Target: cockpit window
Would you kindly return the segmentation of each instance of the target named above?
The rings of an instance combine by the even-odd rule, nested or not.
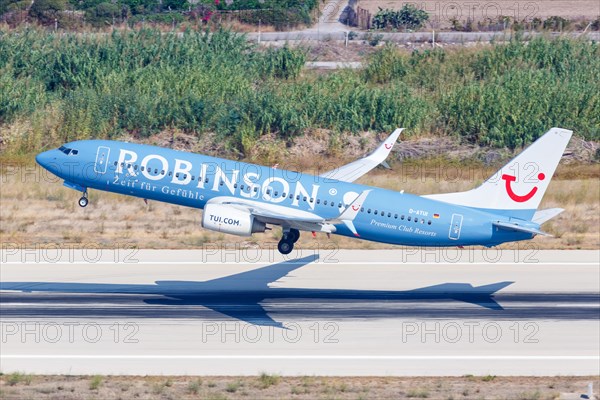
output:
[[[71,154],[72,155],[76,155],[78,154],[78,150],[73,150],[75,149],[68,148],[64,146],[60,146],[58,150],[66,154],[67,155]]]

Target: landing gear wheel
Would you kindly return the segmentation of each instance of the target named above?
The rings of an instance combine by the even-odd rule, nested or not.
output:
[[[286,255],[292,252],[294,245],[292,241],[282,239],[278,244],[278,251],[282,254]]]
[[[289,229],[291,230],[287,233],[287,237],[292,243],[296,243],[299,239],[300,237],[300,233],[299,230],[295,229]]]
[[[87,206],[89,201],[88,201],[87,197],[84,196],[79,199],[78,203],[80,207],[85,207]]]

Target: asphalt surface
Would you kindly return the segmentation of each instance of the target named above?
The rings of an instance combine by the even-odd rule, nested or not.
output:
[[[28,252],[9,249],[0,253],[0,321],[1,333],[0,371],[5,372],[92,374],[172,374],[243,375],[263,372],[296,375],[600,375],[600,251],[540,251],[524,248],[518,251],[474,250],[431,250],[357,251],[326,249],[293,253],[287,259],[270,250],[219,251],[211,248],[204,251],[65,250]]]

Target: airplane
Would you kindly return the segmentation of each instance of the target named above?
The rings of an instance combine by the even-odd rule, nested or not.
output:
[[[83,193],[78,203],[82,207],[88,206],[88,189],[101,190],[195,208],[203,209],[201,225],[206,229],[245,237],[269,229],[273,225],[282,227],[282,236],[277,246],[280,253],[289,255],[300,236],[300,231],[328,233],[397,245],[438,247],[480,245],[491,247],[507,242],[528,240],[538,235],[549,235],[541,230],[540,225],[564,211],[561,207],[537,211],[540,203],[572,134],[571,130],[552,128],[478,187],[467,191],[422,196],[353,183],[358,179],[386,160],[403,129],[397,129],[368,156],[319,175],[314,175],[147,145],[105,140],[84,140],[71,142],[36,155],[37,163],[63,180],[65,186]]]

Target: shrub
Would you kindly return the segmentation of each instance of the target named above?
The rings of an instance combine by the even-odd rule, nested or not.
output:
[[[429,16],[426,11],[418,8],[414,4],[406,3],[400,10],[396,11],[388,9],[380,9],[373,18],[373,27],[376,29],[404,29],[415,30],[421,28],[429,18]]]
[[[301,70],[305,63],[307,51],[303,49],[293,49],[286,45],[282,49],[277,49],[269,48],[260,59],[260,66],[263,75],[286,79],[295,79],[299,75]]]
[[[387,44],[387,45],[371,55],[369,58],[366,68],[364,69],[365,79],[370,82],[377,83],[387,83],[394,79],[403,77],[406,73],[406,58],[401,55],[395,45],[391,44]]]
[[[31,6],[29,13],[31,17],[37,19],[40,23],[45,24],[50,24],[54,23],[55,19],[59,19],[62,11],[66,10],[67,6],[66,0],[36,0]]]

